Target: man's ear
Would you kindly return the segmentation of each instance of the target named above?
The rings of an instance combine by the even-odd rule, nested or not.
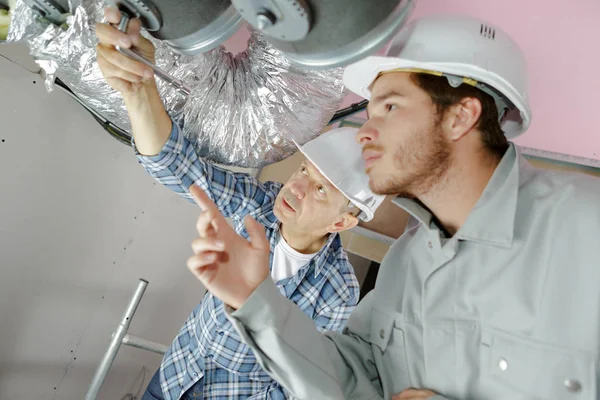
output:
[[[357,217],[353,215],[349,212],[344,212],[337,222],[334,223],[327,226],[327,231],[330,233],[335,233],[340,232],[351,229],[357,225],[359,221]]]
[[[453,141],[458,141],[468,133],[475,127],[480,119],[482,112],[482,106],[480,100],[474,97],[465,97],[458,103],[450,107],[445,113],[442,124],[448,138]]]

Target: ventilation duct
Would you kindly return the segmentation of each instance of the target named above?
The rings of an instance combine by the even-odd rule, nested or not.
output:
[[[344,94],[341,69],[313,70],[292,65],[286,57],[260,34],[253,30],[246,52],[233,56],[220,46],[210,51],[192,56],[178,54],[165,42],[152,38],[157,48],[157,65],[170,74],[184,81],[192,90],[187,99],[180,96],[171,88],[159,81],[159,90],[169,113],[194,143],[201,155],[214,162],[244,167],[261,167],[287,157],[296,150],[292,140],[304,143],[318,135],[334,114]],[[101,20],[105,6],[101,0],[71,0],[71,13],[66,19],[66,25],[60,27],[39,18],[39,14],[19,0],[14,10],[8,37],[9,41],[26,40],[33,56],[47,74],[46,83],[48,90],[52,90],[54,78],[59,77],[80,98],[107,119],[126,130],[130,129],[128,118],[121,97],[106,84],[98,68],[95,55],[96,40],[94,30],[95,21]]]
[[[192,55],[211,49],[228,38],[237,31],[242,21],[246,21],[257,30],[262,32],[270,43],[296,65],[313,68],[331,68],[343,66],[365,57],[383,46],[406,21],[413,8],[414,0],[194,0],[105,0],[132,16],[138,16],[153,37],[165,41],[173,49],[183,54]]]

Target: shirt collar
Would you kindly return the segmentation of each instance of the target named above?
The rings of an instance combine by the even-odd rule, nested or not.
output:
[[[519,184],[519,167],[520,151],[513,143],[509,143],[509,147],[493,174],[481,196],[465,222],[455,235],[459,239],[510,247],[513,241],[515,217],[517,204]],[[404,209],[416,218],[428,230],[432,229],[433,217],[430,212],[413,199],[401,198],[394,198],[393,203]]]
[[[320,274],[322,269],[324,266],[331,248],[332,244],[336,238],[340,238],[339,237],[338,233],[331,233],[328,238],[326,242],[317,254],[312,261],[315,266],[315,278]]]
[[[306,266],[301,269],[297,275],[306,275],[303,273],[301,273],[303,269],[309,269],[314,264],[315,276],[316,277],[320,274],[329,253],[329,249],[336,238],[340,236],[336,233],[331,233],[325,243],[322,247],[317,253],[309,262]],[[276,239],[280,233],[280,223],[278,222],[273,228],[273,238],[276,243]],[[274,243],[272,243],[271,250],[272,252],[274,248]]]

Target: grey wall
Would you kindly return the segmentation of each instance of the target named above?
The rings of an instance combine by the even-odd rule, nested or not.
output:
[[[204,290],[185,268],[185,260],[190,255],[197,209],[154,182],[138,164],[131,150],[106,134],[86,112],[60,91],[47,95],[41,78],[0,57],[0,400],[82,399],[95,369],[140,277],[146,278],[150,283],[132,324],[131,333],[169,345],[189,313],[202,297]],[[98,399],[119,399],[128,392],[136,392],[140,384],[140,372],[146,367],[146,383],[160,363],[161,356],[131,348],[124,348],[120,352]],[[14,55],[7,46],[0,44],[0,53]]]

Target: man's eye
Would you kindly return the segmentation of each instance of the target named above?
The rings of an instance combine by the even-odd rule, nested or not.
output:
[[[387,111],[389,112],[395,110],[397,107],[394,105],[390,104],[386,104],[385,106],[386,110]]]
[[[317,189],[320,194],[326,194],[326,191],[324,187],[323,186],[319,186]]]
[[[304,174],[307,174],[307,168],[303,166],[300,168],[300,172]]]

